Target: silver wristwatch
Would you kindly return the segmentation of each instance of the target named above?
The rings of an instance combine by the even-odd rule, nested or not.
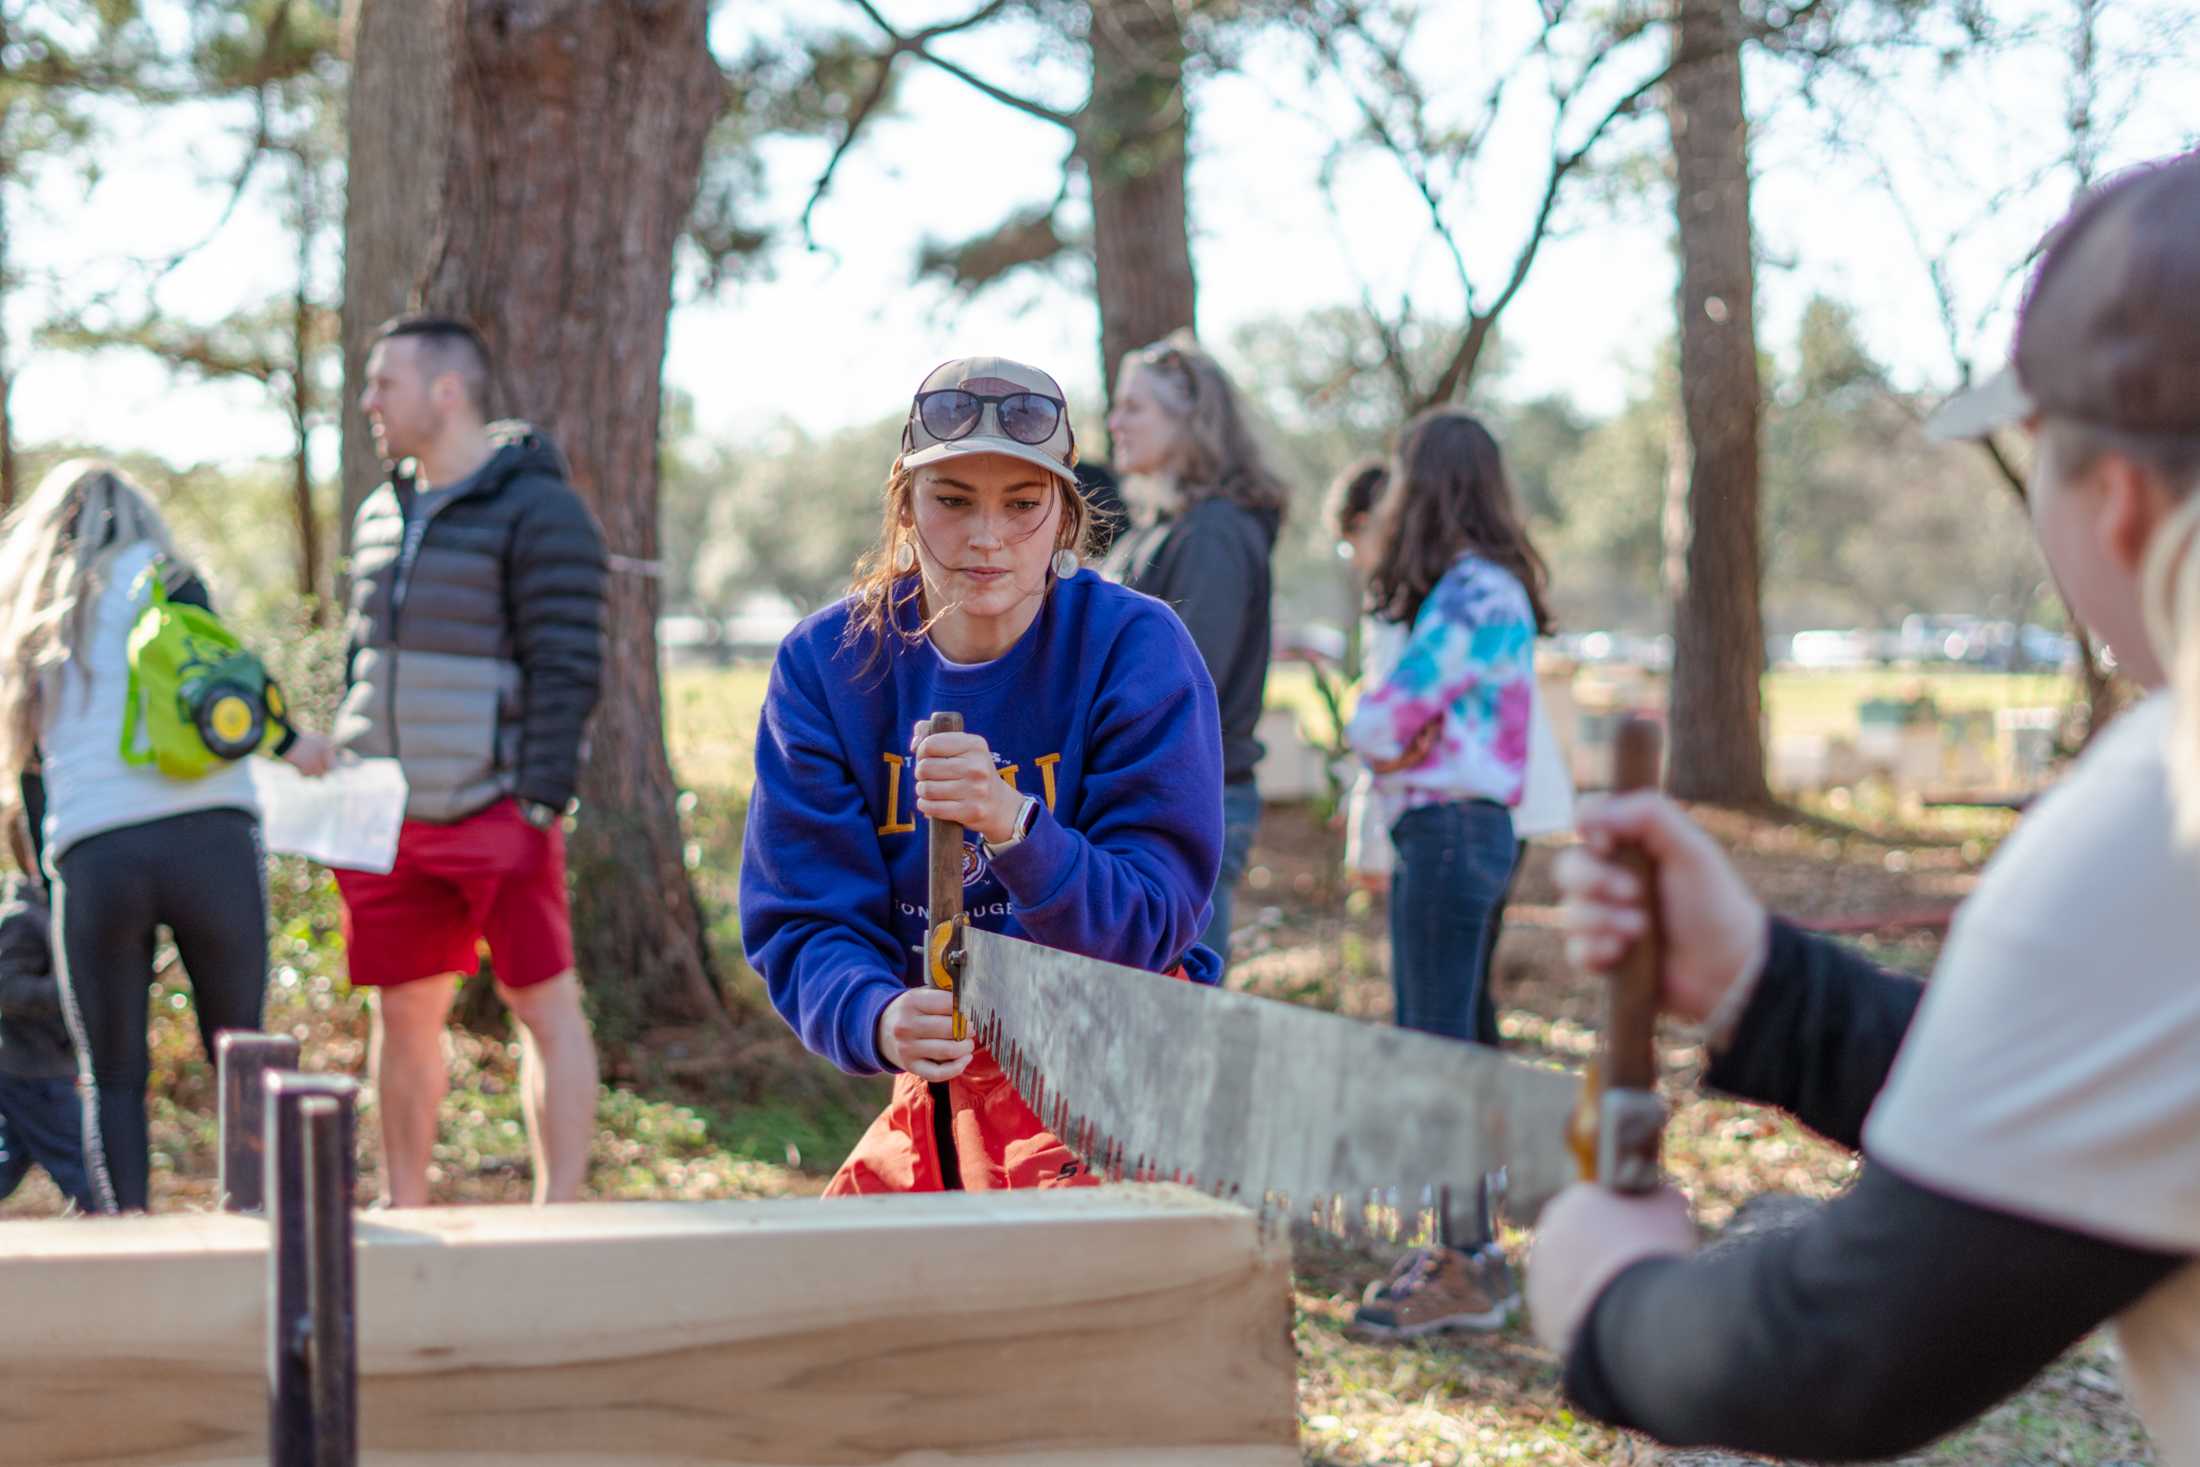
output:
[[[989,856],[997,856],[1025,839],[1034,825],[1040,806],[1038,797],[1026,794],[1013,822],[1010,834],[1003,841],[984,840],[984,846]]]

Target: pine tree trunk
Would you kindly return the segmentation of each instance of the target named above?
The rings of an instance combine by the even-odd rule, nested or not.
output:
[[[1111,403],[1118,365],[1125,354],[1194,323],[1195,285],[1190,252],[1185,185],[1187,116],[1183,78],[1185,43],[1174,6],[1152,0],[1093,0],[1091,30],[1093,88],[1089,104],[1079,118],[1077,150],[1091,190],[1104,388]]]
[[[3,319],[0,319],[0,514],[12,509],[17,499],[17,464],[12,425],[12,401],[13,373]],[[0,309],[13,292],[9,264],[10,260],[6,189],[13,172],[0,167]]]
[[[1768,800],[1760,716],[1764,637],[1760,602],[1759,435],[1761,393],[1755,343],[1747,120],[1743,102],[1739,31],[1728,0],[1680,0],[1669,102],[1681,263],[1679,295],[1682,400],[1691,457],[1684,590],[1675,609],[1675,660],[1671,695],[1668,788],[1680,798],[1743,806]]]
[[[312,159],[302,153],[296,160],[298,175],[298,247],[293,308],[290,374],[291,398],[289,408],[294,434],[292,473],[293,512],[297,545],[297,572],[302,601],[312,609],[314,623],[327,626],[333,608],[322,578],[321,527],[314,496],[310,440],[315,404],[312,369],[314,308],[310,270],[322,227],[315,199]]]
[[[356,510],[386,472],[358,403],[372,334],[383,321],[418,303],[423,273],[433,251],[449,115],[448,87],[439,81],[451,75],[444,0],[347,0],[345,28],[351,64],[346,111],[347,139],[344,292],[340,319],[345,385],[341,428],[341,535],[347,551]]]
[[[581,784],[582,813],[570,853],[578,960],[604,1041],[616,1049],[666,1027],[728,1025],[688,872],[664,741],[655,624],[658,611],[658,428],[674,254],[698,186],[705,141],[722,103],[723,81],[706,43],[707,0],[452,0],[448,36],[455,75],[440,214],[446,222],[425,286],[427,307],[465,316],[482,328],[494,358],[492,407],[542,426],[568,457],[574,486],[599,517],[611,555],[605,682]]]

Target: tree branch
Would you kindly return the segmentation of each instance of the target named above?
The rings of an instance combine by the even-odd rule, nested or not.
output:
[[[203,236],[159,262],[139,261],[155,266],[145,288],[152,289],[221,234],[234,217],[262,157],[273,145],[269,98],[271,86],[286,74],[277,59],[289,38],[293,0],[282,0],[268,21],[260,53],[260,65],[244,80],[253,98],[255,114],[254,133],[217,220]]]
[[[1416,392],[1412,365],[1403,338],[1405,325],[1411,318],[1410,297],[1402,298],[1400,322],[1394,324],[1378,307],[1369,281],[1357,267],[1346,244],[1343,216],[1336,197],[1334,171],[1337,153],[1334,147],[1317,174],[1317,183],[1331,231],[1354,278],[1364,316],[1375,335],[1382,360],[1380,364],[1392,379],[1400,404],[1414,402]]]
[[[1676,55],[1611,104],[1575,148],[1553,156],[1538,209],[1503,287],[1485,310],[1470,310],[1466,333],[1431,392],[1417,406],[1417,410],[1453,400],[1476,364],[1491,327],[1522,288],[1551,229],[1551,222],[1565,179],[1578,168],[1609,129],[1640,106],[1647,96],[1684,65],[1693,65],[1704,57]]]
[[[882,15],[872,0],[851,0],[891,42],[889,57],[911,54],[998,102],[1036,118],[1075,132],[1076,118],[992,83],[928,49],[931,40],[979,24],[1004,10],[1009,0],[994,0],[963,20],[942,23],[913,33],[902,33]]]
[[[255,130],[244,157],[232,181],[223,207],[214,224],[201,236],[162,260],[138,260],[138,264],[152,267],[147,289],[156,286],[219,236],[233,219],[262,158],[271,149],[273,141],[266,88],[255,88]]]
[[[1474,288],[1463,252],[1443,217],[1443,200],[1435,186],[1427,162],[1429,152],[1424,111],[1401,58],[1382,46],[1360,23],[1356,10],[1340,21],[1340,29],[1356,34],[1373,52],[1393,94],[1407,97],[1410,124],[1415,135],[1410,143],[1401,137],[1361,88],[1347,84],[1347,90],[1371,137],[1392,157],[1420,197],[1430,217],[1432,228],[1451,258],[1467,311],[1472,311]],[[1314,30],[1314,46],[1341,78],[1347,71],[1345,59],[1329,27]],[[1493,97],[1502,93],[1502,82]]]
[[[814,184],[800,216],[800,227],[806,247],[814,251],[818,249],[812,226],[813,215],[829,190],[842,161],[854,146],[866,121],[887,95],[893,67],[901,52],[898,48],[876,59],[876,72],[870,86],[850,113],[846,130],[836,144]]]
[[[59,322],[38,332],[41,342],[78,350],[128,349],[146,352],[172,367],[193,370],[208,378],[241,378],[268,385],[288,372],[285,364],[249,350],[240,350],[217,341],[211,332],[184,328],[163,333],[154,322],[123,328],[93,328],[78,322]]]

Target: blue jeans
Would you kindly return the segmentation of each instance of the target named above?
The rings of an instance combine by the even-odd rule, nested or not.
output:
[[[0,1200],[14,1193],[33,1164],[43,1166],[58,1187],[86,1211],[98,1211],[84,1164],[82,1133],[83,1114],[74,1080],[66,1079],[28,1079],[0,1074]]]
[[[1228,965],[1235,888],[1246,870],[1261,814],[1261,803],[1257,787],[1252,781],[1223,785],[1224,836],[1221,868],[1212,900],[1212,917],[1199,942],[1219,955],[1226,971]]]
[[[1400,1026],[1467,1041],[1495,1043],[1494,1006],[1487,993],[1490,946],[1519,855],[1509,809],[1492,801],[1474,800],[1419,807],[1406,812],[1391,827],[1397,858],[1390,898],[1391,961],[1396,1021]]]

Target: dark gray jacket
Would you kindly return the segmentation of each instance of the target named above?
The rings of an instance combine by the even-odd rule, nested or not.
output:
[[[574,794],[584,750],[584,728],[599,696],[607,561],[601,533],[590,512],[566,482],[563,460],[548,440],[523,423],[492,425],[499,448],[457,495],[417,517],[410,461],[361,505],[353,530],[346,689],[333,729],[337,741],[359,755],[399,758],[409,783],[408,817],[443,823],[460,821],[508,795],[562,809]]]
[[[1225,783],[1251,781],[1264,750],[1254,735],[1262,710],[1271,649],[1271,560],[1281,518],[1273,511],[1254,511],[1219,496],[1200,500],[1179,515],[1124,532],[1116,541],[1104,568],[1108,577],[1174,606],[1206,663],[1217,692],[1223,741]]]
[[[75,1053],[65,1025],[51,948],[51,919],[44,892],[36,881],[17,873],[0,885],[0,1074],[23,1079],[66,1079],[76,1075]]]

